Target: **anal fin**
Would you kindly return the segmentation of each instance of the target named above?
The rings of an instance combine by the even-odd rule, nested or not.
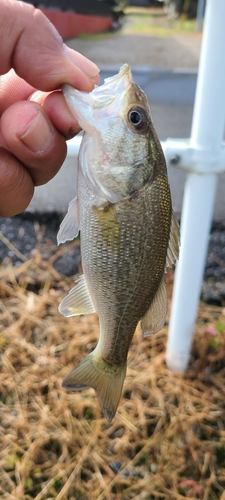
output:
[[[143,335],[147,336],[157,332],[163,327],[165,322],[167,311],[167,293],[165,279],[163,275],[160,285],[154,298],[149,308],[144,316],[141,321],[141,327]]]
[[[59,306],[59,311],[63,316],[69,317],[84,314],[90,314],[96,312],[88,289],[85,280],[84,275],[81,275],[76,282],[76,286],[70,290],[69,294],[63,299]]]

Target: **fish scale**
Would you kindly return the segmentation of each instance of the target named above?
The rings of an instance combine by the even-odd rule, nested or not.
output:
[[[164,269],[170,228],[171,212],[167,210],[167,220],[164,216],[161,233],[157,227],[157,236],[155,225],[159,226],[158,205],[154,202],[160,197],[166,207],[170,205],[170,193],[166,176],[163,182],[145,186],[139,194],[130,199],[121,202],[104,211],[93,209],[94,201],[90,191],[84,182],[82,176],[80,182],[84,183],[80,187],[83,200],[80,209],[81,243],[82,265],[84,274],[87,278],[88,288],[93,299],[96,310],[100,318],[100,328],[108,340],[102,355],[103,359],[112,365],[119,365],[125,362],[129,346],[138,322],[148,309],[161,280]],[[112,247],[113,239],[116,238],[116,253]],[[165,252],[159,255],[159,246]],[[146,212],[151,214],[150,218],[146,218]],[[136,222],[131,225],[131,220]],[[88,251],[91,246],[92,252]],[[154,274],[151,272],[154,267]],[[113,344],[113,351],[110,349]],[[162,189],[158,192],[162,184]],[[129,299],[129,308],[127,304]]]
[[[179,251],[179,228],[172,210],[171,198],[164,155],[152,123],[146,96],[134,82],[129,68],[126,64],[115,77],[106,80],[104,85],[87,94],[75,90],[68,86],[64,90],[65,97],[79,124],[85,130],[78,158],[78,192],[59,231],[59,241],[73,238],[80,229],[83,275],[69,294],[60,304],[60,312],[67,316],[96,311],[99,315],[100,333],[96,348],[71,371],[63,382],[63,386],[74,391],[90,387],[94,388],[104,415],[110,422],[115,414],[119,402],[126,370],[128,350],[137,325],[140,320],[143,334],[151,334],[163,327],[167,309],[167,298],[164,275],[165,268],[174,263]]]

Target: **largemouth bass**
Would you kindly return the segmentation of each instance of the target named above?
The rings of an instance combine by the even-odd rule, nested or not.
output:
[[[149,107],[145,94],[134,82],[128,65],[124,65],[117,75],[106,79],[104,84],[89,93],[80,92],[67,85],[62,89],[68,105],[84,132],[78,158],[77,195],[69,205],[68,212],[59,229],[58,244],[73,239],[80,232],[83,275],[78,279],[76,285],[61,303],[59,309],[66,317],[97,312],[99,316],[100,334],[96,348],[67,375],[62,386],[75,392],[92,386],[95,391],[106,420],[111,421],[117,409],[126,372],[128,350],[139,320],[144,335],[156,332],[164,326],[167,309],[167,295],[164,275],[166,267],[174,264],[179,252],[179,229],[172,207],[165,160],[162,149],[151,120]]]

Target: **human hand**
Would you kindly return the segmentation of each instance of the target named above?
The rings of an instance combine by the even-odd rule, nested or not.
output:
[[[24,210],[28,205],[33,195],[34,187],[48,182],[59,170],[66,156],[66,140],[81,130],[69,110],[59,89],[63,83],[67,83],[80,90],[91,91],[99,79],[97,66],[80,54],[65,46],[56,30],[42,13],[30,5],[16,0],[1,0],[0,9],[1,13],[0,20],[0,81],[0,215],[5,217],[14,215]]]

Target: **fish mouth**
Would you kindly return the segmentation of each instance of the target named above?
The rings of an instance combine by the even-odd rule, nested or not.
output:
[[[132,73],[128,64],[124,64],[120,69],[120,71],[115,76],[109,77],[104,80],[104,84],[99,87],[97,85],[91,93],[94,99],[94,104],[93,102],[95,108],[101,108],[106,106],[110,104],[120,95],[128,90],[133,81]]]
[[[96,119],[104,118],[111,115],[119,108],[125,94],[133,83],[132,73],[128,64],[124,64],[116,75],[106,78],[101,86],[96,86],[91,93],[78,91],[68,84],[62,85],[62,92],[69,107],[79,124],[85,131],[90,132],[96,122]],[[118,100],[116,107],[109,107]]]

